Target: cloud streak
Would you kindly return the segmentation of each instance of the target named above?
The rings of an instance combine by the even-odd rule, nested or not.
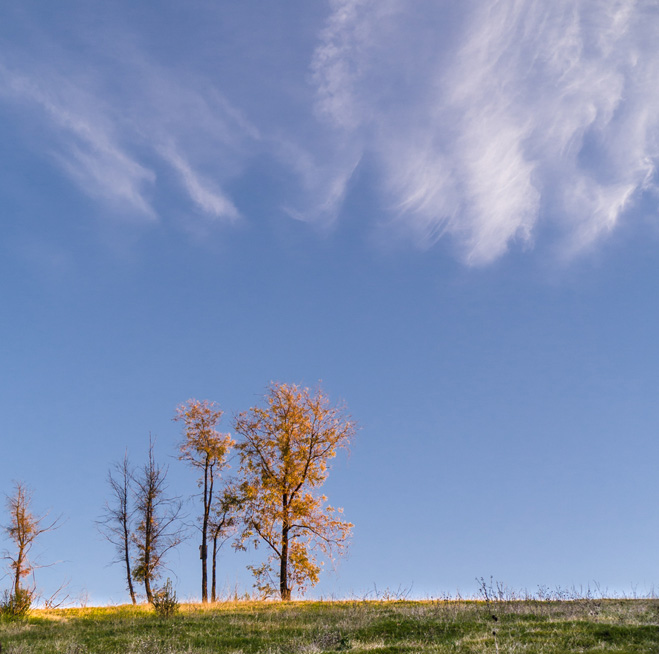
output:
[[[656,187],[656,167],[659,156],[659,94],[656,83],[659,66],[659,51],[652,37],[659,24],[657,3],[629,0],[558,0],[548,3],[531,0],[498,0],[492,3],[460,2],[460,10],[430,1],[415,4],[413,13],[403,0],[336,0],[312,62],[318,115],[344,139],[362,142],[381,170],[383,191],[395,216],[392,223],[426,248],[446,234],[454,237],[467,263],[487,264],[504,254],[512,244],[531,247],[542,224],[555,224],[562,235],[561,251],[567,255],[580,251],[611,231],[639,194]]]
[[[150,218],[155,216],[145,196],[144,187],[155,182],[155,174],[135,160],[118,142],[110,126],[97,112],[91,111],[78,92],[63,79],[51,80],[51,87],[34,79],[0,67],[0,84],[3,88],[2,95],[20,104],[25,104],[36,110],[45,122],[49,122],[54,133],[53,157],[61,167],[88,195],[105,199]],[[62,100],[63,96],[69,98],[68,102]]]
[[[239,217],[238,211],[232,202],[210,182],[206,180],[198,173],[192,169],[188,163],[172,146],[161,150],[162,157],[180,174],[183,185],[192,201],[205,213],[213,217],[234,220]]]
[[[231,222],[240,218],[237,208],[221,189],[221,183],[239,170],[249,144],[260,138],[257,130],[210,84],[191,75],[186,80],[167,72],[137,53],[131,62],[115,62],[123,71],[121,89],[111,92],[108,79],[99,76],[90,77],[72,61],[60,60],[56,69],[43,61],[24,70],[11,69],[0,62],[0,99],[22,109],[24,120],[38,126],[45,139],[37,144],[85,194],[133,218],[155,220],[159,218],[155,203],[159,197],[175,195],[170,184],[161,182],[167,179],[167,168],[179,179],[179,190],[200,216]]]

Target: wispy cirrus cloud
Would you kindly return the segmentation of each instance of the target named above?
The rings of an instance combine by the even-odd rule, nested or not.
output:
[[[484,265],[502,255],[514,243],[531,247],[540,224],[553,222],[563,231],[563,253],[577,252],[612,230],[637,195],[657,185],[656,168],[659,157],[659,93],[656,81],[659,70],[659,53],[654,36],[659,25],[659,6],[643,0],[557,0],[551,3],[528,0],[499,0],[491,3],[465,2],[455,6],[425,1],[411,6],[401,0],[335,0],[312,64],[319,116],[334,128],[342,140],[361,142],[380,164],[383,190],[395,215],[394,224],[426,247],[446,233],[455,237],[467,262]]]
[[[202,177],[198,172],[194,171],[180,153],[172,146],[160,148],[160,154],[179,174],[184,187],[192,201],[205,213],[214,217],[234,220],[239,217],[239,212],[233,203],[210,181]]]
[[[52,135],[51,154],[65,172],[90,196],[103,198],[121,206],[127,206],[137,213],[153,219],[154,213],[145,195],[145,187],[156,182],[153,171],[142,165],[120,144],[111,124],[100,112],[94,111],[84,96],[64,79],[50,79],[49,84],[42,80],[12,71],[0,65],[0,94],[7,100],[28,106],[40,116],[40,121],[49,124]]]
[[[110,79],[100,74],[91,75],[74,61],[63,58],[54,66],[43,60],[19,69],[0,64],[0,96],[5,102],[24,109],[22,121],[36,125],[45,140],[37,144],[83,192],[126,214],[151,220],[158,218],[157,197],[172,194],[171,184],[159,182],[167,168],[174,172],[179,181],[179,189],[200,215],[233,222],[240,216],[237,208],[221,189],[221,184],[239,169],[248,144],[259,139],[259,132],[207,81],[193,75],[175,75],[146,60],[140,52],[132,58],[116,61],[115,65],[123,74]],[[116,78],[123,80],[117,89]]]
[[[27,39],[0,29],[0,102],[19,110],[17,120],[33,137],[34,149],[50,158],[83,193],[138,220],[156,220],[170,210],[189,219],[233,223],[240,217],[239,204],[226,189],[261,157],[285,168],[282,208],[289,216],[322,226],[335,223],[360,161],[373,162],[385,210],[381,228],[392,239],[410,239],[427,249],[444,236],[453,239],[465,261],[477,265],[494,261],[512,247],[531,248],[547,233],[558,234],[560,254],[570,256],[608,235],[644,193],[657,192],[659,151],[659,49],[656,44],[659,8],[654,0],[511,0],[444,2],[433,0],[331,0],[327,18],[312,10],[298,21],[317,20],[317,41],[295,40],[272,29],[274,9],[257,29],[234,34],[233,25],[251,26],[256,16],[239,20],[227,9],[185,9],[179,17],[198,21],[179,45],[155,27],[148,8],[134,34],[122,11],[104,8],[112,26],[96,21],[93,10],[71,30],[51,31],[35,7],[24,12],[28,25],[41,28]],[[293,29],[294,22],[281,21],[276,29]],[[53,41],[42,47],[44,33]]]

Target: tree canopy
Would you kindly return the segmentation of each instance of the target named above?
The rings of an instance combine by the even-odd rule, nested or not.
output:
[[[217,549],[217,540],[216,529],[210,533],[216,478],[227,465],[227,455],[234,443],[229,435],[219,433],[216,428],[223,414],[222,410],[213,402],[191,399],[177,408],[174,420],[184,423],[184,438],[179,447],[179,458],[200,471],[199,485],[202,489],[202,501],[200,557],[202,566],[201,579],[202,602],[208,602],[208,580],[207,566],[209,537],[213,542],[213,598],[215,594],[215,568]]]
[[[290,599],[293,588],[302,589],[317,582],[322,563],[318,560],[321,554],[331,558],[343,552],[353,525],[342,519],[342,510],[328,505],[326,496],[318,492],[329,474],[329,463],[341,448],[347,448],[355,433],[355,425],[341,407],[330,406],[329,398],[319,388],[314,391],[294,385],[271,383],[265,398],[265,406],[255,406],[235,418],[235,430],[243,439],[237,446],[240,458],[239,474],[244,516],[240,542],[266,543],[271,553],[264,565],[251,567],[257,579],[257,586],[265,596],[278,593],[274,576],[278,576],[278,592],[283,600]]]

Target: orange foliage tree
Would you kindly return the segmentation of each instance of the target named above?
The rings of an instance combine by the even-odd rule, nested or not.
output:
[[[327,504],[327,498],[317,492],[328,476],[330,461],[340,449],[348,446],[355,433],[355,425],[340,407],[331,407],[327,396],[319,389],[314,392],[294,385],[272,383],[265,397],[266,407],[254,407],[235,418],[235,431],[244,439],[237,446],[240,458],[239,483],[244,521],[238,543],[243,547],[250,541],[256,546],[265,541],[271,554],[263,565],[250,567],[256,578],[256,587],[265,595],[277,595],[277,575],[279,597],[290,601],[292,589],[316,585],[322,564],[318,560],[319,555],[330,557],[343,553],[353,524],[341,519],[342,509],[335,509]]]
[[[9,562],[12,579],[12,587],[11,596],[14,600],[18,601],[22,591],[32,598],[34,591],[22,588],[21,583],[22,579],[33,573],[35,566],[29,559],[30,551],[34,543],[41,535],[58,527],[60,519],[58,518],[47,524],[43,524],[48,514],[39,516],[32,513],[31,508],[32,496],[31,492],[23,482],[15,482],[15,490],[13,495],[7,497],[6,505],[10,518],[10,523],[3,528],[15,547],[15,554],[6,553],[5,557]]]
[[[220,473],[227,465],[227,455],[234,443],[229,435],[220,433],[215,429],[224,413],[213,402],[192,399],[176,408],[175,420],[184,423],[184,438],[179,447],[179,458],[198,470],[200,475],[199,485],[202,489],[202,502],[200,558],[202,565],[202,603],[208,602],[207,562],[208,556],[209,529],[212,528],[213,552],[213,602],[215,598],[215,567],[217,548],[217,538],[215,525],[211,523],[211,511],[214,502],[215,482]]]

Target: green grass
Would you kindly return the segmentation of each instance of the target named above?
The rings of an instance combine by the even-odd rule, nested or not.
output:
[[[524,601],[486,603],[475,601],[441,601],[413,601],[295,602],[289,603],[229,602],[207,607],[183,604],[179,615],[169,619],[160,619],[146,606],[129,606],[48,610],[33,610],[25,621],[0,618],[0,640],[2,654],[72,654],[105,653],[139,654],[274,653],[313,654],[323,652],[378,653],[382,654],[439,652],[466,653],[504,652],[531,653],[601,652],[627,654],[659,651],[659,600],[580,600],[560,602]]]

